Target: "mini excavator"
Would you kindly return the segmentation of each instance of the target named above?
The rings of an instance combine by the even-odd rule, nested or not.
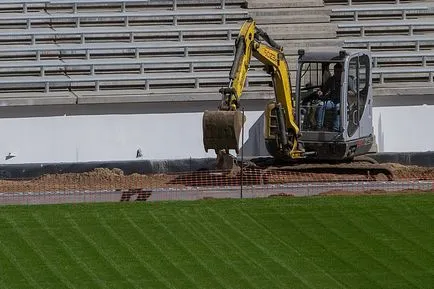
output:
[[[205,150],[214,149],[217,156],[217,169],[231,169],[236,163],[236,158],[230,154],[230,149],[239,153],[240,134],[246,119],[240,109],[240,101],[244,88],[252,57],[257,58],[264,66],[264,70],[271,76],[275,97],[266,105],[264,115],[264,138],[266,147],[273,160],[273,166],[277,163],[291,165],[311,163],[322,164],[329,163],[354,163],[356,159],[369,153],[375,141],[372,120],[372,97],[371,56],[369,51],[361,50],[354,51],[346,50],[312,52],[298,51],[295,96],[291,86],[290,72],[283,48],[277,43],[251,19],[244,23],[235,42],[235,55],[229,75],[229,86],[219,89],[222,99],[217,111],[205,111],[203,115],[203,142]],[[391,172],[370,160],[371,167],[379,169],[378,173],[392,174]],[[349,169],[344,166],[339,166],[344,171]],[[366,166],[355,168],[363,170]],[[334,76],[330,71],[333,66]]]

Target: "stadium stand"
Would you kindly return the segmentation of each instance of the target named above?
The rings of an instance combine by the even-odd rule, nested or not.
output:
[[[330,8],[331,23],[336,24],[337,37],[343,41],[343,48],[363,48],[368,49],[372,52],[374,65],[373,73],[374,83],[374,96],[376,90],[380,92],[386,86],[389,94],[393,95],[407,87],[412,87],[411,93],[423,92],[425,87],[432,87],[434,67],[433,63],[434,33],[434,23],[432,19],[434,11],[434,1],[353,1],[344,1],[324,0],[325,4]],[[420,89],[415,89],[414,83],[419,83]]]
[[[343,48],[366,48],[372,51],[375,67],[373,73],[376,87],[403,83],[413,80],[421,81],[421,86],[432,85],[434,66],[434,22],[430,20],[434,11],[434,1],[402,1],[390,0],[372,1],[330,0],[248,0],[76,0],[0,0],[0,87],[3,103],[14,105],[27,104],[61,103],[62,99],[67,103],[79,103],[82,98],[72,102],[77,95],[90,95],[97,92],[101,99],[120,90],[142,92],[141,102],[150,94],[177,92],[181,89],[192,92],[201,91],[206,88],[213,90],[227,83],[228,72],[233,58],[234,40],[244,20],[252,16],[263,29],[284,46],[292,70],[294,72],[297,50],[301,48],[316,50]],[[246,90],[259,91],[258,98],[264,98],[263,93],[271,91],[271,81],[258,62],[253,61]],[[124,101],[110,96],[108,102]],[[295,75],[291,77],[294,86]]]
[[[18,96],[25,91],[26,100],[34,93],[39,97],[53,97],[53,92],[60,93],[70,91],[99,90],[107,85],[109,90],[140,88],[146,91],[160,87],[169,88],[191,87],[193,89],[203,85],[211,85],[215,82],[221,83],[227,80],[227,70],[232,60],[234,41],[233,37],[237,35],[241,24],[248,16],[248,10],[240,8],[244,2],[227,0],[193,1],[186,0],[166,1],[111,0],[107,1],[90,0],[52,1],[0,1],[0,5],[3,9],[0,15],[0,51],[0,86],[4,97]],[[251,78],[263,76],[264,72],[252,73]]]
[[[333,8],[332,11],[334,19],[345,20],[359,21],[361,17],[361,19],[374,19],[379,18],[382,20],[388,18],[405,20],[416,13],[421,13],[421,11],[427,11],[429,6],[423,5],[390,5],[378,4],[374,6],[370,5],[363,5],[360,7],[353,5],[347,7],[339,8]]]

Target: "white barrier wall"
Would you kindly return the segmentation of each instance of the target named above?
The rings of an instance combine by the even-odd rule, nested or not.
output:
[[[113,105],[106,111],[97,105],[90,108],[72,110],[68,107],[51,107],[29,108],[23,113],[21,107],[3,113],[5,117],[0,119],[0,130],[3,136],[0,145],[0,164],[77,162],[100,161],[120,161],[142,159],[176,159],[214,157],[214,152],[205,153],[202,142],[202,115],[204,109],[215,109],[216,104],[214,101],[209,107],[197,104],[180,104],[176,106],[168,104],[153,105],[135,104],[128,104],[123,108]],[[245,127],[246,132],[260,116],[262,112],[246,111],[247,122]],[[137,158],[138,149],[142,155]],[[135,113],[135,111],[144,111],[144,113]],[[258,110],[264,106],[260,103]],[[182,113],[172,112],[178,110]],[[43,116],[48,114],[52,116]]]
[[[380,107],[373,109],[374,123],[374,129],[377,139],[378,148],[379,152],[417,152],[434,151],[434,105],[420,105],[416,106],[402,106]]]
[[[202,144],[202,113],[198,111],[181,113],[111,114],[87,115],[86,114],[42,116],[31,116],[4,118],[0,119],[0,130],[2,134],[0,145],[0,164],[32,163],[106,161],[136,160],[137,150],[141,152],[141,159],[176,159],[214,157],[214,152],[205,153]],[[385,107],[374,108],[374,126],[379,152],[415,152],[434,151],[434,105],[425,106]],[[264,155],[265,151],[262,141],[261,116],[263,112],[259,110],[245,112],[247,119],[245,129],[246,157],[250,154]]]

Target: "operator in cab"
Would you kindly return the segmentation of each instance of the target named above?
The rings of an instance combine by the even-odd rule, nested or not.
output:
[[[329,77],[323,86],[321,90],[318,91],[318,95],[321,101],[321,102],[317,109],[316,113],[317,125],[316,130],[323,130],[324,126],[324,120],[326,111],[333,111],[333,123],[332,130],[336,132],[340,131],[340,120],[339,116],[340,106],[341,84],[342,74],[343,68],[341,63],[336,63],[333,69],[334,73],[333,76]]]

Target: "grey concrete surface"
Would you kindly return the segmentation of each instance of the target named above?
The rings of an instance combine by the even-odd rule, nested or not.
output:
[[[300,39],[331,39],[336,38],[336,29],[334,24],[326,23],[310,23],[309,25],[303,24],[291,24],[286,23],[282,24],[274,24],[262,25],[261,28],[265,30],[268,34],[272,36],[274,40],[288,40],[297,41]]]
[[[22,106],[55,105],[76,104],[77,100],[76,96],[71,92],[63,92],[41,93],[34,93],[23,92],[19,93],[2,93],[0,100],[0,106]]]
[[[153,103],[162,102],[184,102],[207,101],[211,101],[217,103],[221,98],[217,88],[184,89],[180,89],[176,92],[171,89],[162,89],[152,92],[146,92],[143,90],[124,90],[120,93],[119,91],[110,91],[92,92],[90,91],[76,92],[77,100],[78,104],[116,103],[143,102]],[[250,87],[252,88],[247,88],[243,94],[243,100],[257,100],[270,99],[272,96],[272,88],[260,88]]]
[[[233,198],[231,199],[250,198],[264,198],[274,196],[289,196],[298,197],[315,196],[329,192],[339,192],[359,194],[368,193],[371,191],[396,192],[412,190],[420,192],[425,191],[432,192],[434,188],[434,181],[421,181],[411,182],[407,181],[405,182],[345,182],[341,183],[337,182],[327,183],[299,183],[279,185],[248,186],[218,187],[210,187],[178,189],[156,189],[152,191],[148,191],[151,196],[141,200],[150,202],[163,201],[189,200]],[[25,193],[21,192],[11,193],[0,193],[0,206],[9,205],[30,205],[80,203],[111,202],[130,201],[138,201],[139,197],[137,195],[132,195],[125,198],[125,192],[119,191],[92,191],[86,192],[72,191],[70,192],[59,192]]]
[[[329,9],[323,8],[316,9],[301,7],[303,8],[282,8],[278,9],[274,8],[254,9],[250,9],[250,16],[260,25],[275,23],[303,23],[307,24],[312,23],[317,23],[321,22],[326,23],[330,22]]]
[[[324,5],[323,0],[302,0],[304,1],[296,0],[248,0],[248,8],[252,9],[255,8],[255,9],[262,8],[268,8],[273,7],[273,8],[304,7],[323,7]]]

